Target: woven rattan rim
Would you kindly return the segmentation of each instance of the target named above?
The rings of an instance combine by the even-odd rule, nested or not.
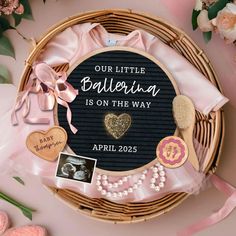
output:
[[[142,13],[123,9],[113,9],[109,10],[104,10],[88,12],[83,13],[76,16],[70,17],[53,27],[43,36],[26,61],[26,65],[23,74],[19,90],[23,89],[28,79],[31,72],[31,67],[34,62],[50,39],[60,32],[73,25],[88,22],[96,22],[100,23],[111,33],[127,34],[136,29],[142,29],[160,38],[165,43],[179,52],[192,64],[200,71],[215,85],[222,91],[213,68],[207,57],[204,53],[184,32],[161,19],[157,17]],[[105,221],[119,223],[131,223],[143,221],[156,217],[172,209],[178,205],[190,195],[184,193],[172,193],[160,199],[146,203],[132,203],[122,204],[114,203],[104,199],[91,199],[78,193],[69,190],[52,188],[47,187],[55,196],[74,209],[88,216]],[[206,116],[197,112],[196,117],[195,136],[201,144],[209,148],[207,153],[208,161],[205,165],[204,171],[208,174],[215,173],[218,164],[224,137],[224,121],[223,110],[213,112]],[[68,71],[68,65],[62,65],[54,69],[58,71]]]

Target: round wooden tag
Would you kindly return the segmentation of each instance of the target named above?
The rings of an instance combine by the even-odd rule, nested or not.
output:
[[[185,142],[181,138],[174,136],[169,136],[167,137],[166,137],[162,140],[159,143],[156,150],[156,154],[159,161],[162,165],[168,168],[177,168],[183,165],[187,159],[188,157],[188,148]]]

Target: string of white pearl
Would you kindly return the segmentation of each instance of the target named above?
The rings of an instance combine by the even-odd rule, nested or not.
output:
[[[138,189],[143,183],[143,182],[146,178],[147,172],[149,171],[145,170],[144,170],[139,178],[133,185],[134,186],[129,186],[129,187],[121,191],[111,191],[109,190],[115,189],[121,186],[128,181],[131,177],[132,176],[125,176],[120,179],[117,181],[113,182],[109,182],[108,177],[107,175],[103,175],[99,174],[97,176],[97,180],[96,184],[97,186],[97,190],[103,195],[107,197],[109,197],[118,198],[116,197],[122,198],[122,197],[134,192],[134,190]]]
[[[125,176],[118,180],[114,182],[109,182],[108,178],[110,178],[108,176],[103,174],[104,175],[98,174],[97,176],[97,180],[96,184],[97,186],[97,190],[103,195],[109,198],[111,197],[116,198],[122,198],[122,197],[132,193],[141,186],[146,178],[149,168],[148,170],[144,170],[138,180],[131,186],[121,191],[112,191],[112,189],[116,189],[116,188],[120,187],[129,180],[132,176]],[[166,174],[164,168],[160,163],[157,163],[149,169],[153,171],[152,177],[150,180],[150,188],[158,192],[163,188],[164,188],[166,180]]]
[[[160,163],[156,163],[155,166],[151,167],[152,173],[153,171],[152,177],[150,181],[150,188],[158,192],[163,188],[164,188],[166,179],[166,174],[164,170],[164,168]],[[157,185],[158,180],[159,178],[159,182]]]

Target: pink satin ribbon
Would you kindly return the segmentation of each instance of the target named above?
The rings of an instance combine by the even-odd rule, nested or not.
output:
[[[26,87],[24,91],[20,92],[15,105],[11,118],[13,126],[18,124],[16,112],[22,108],[25,103],[25,106],[22,113],[23,119],[25,123],[34,124],[49,124],[49,118],[29,118],[27,117],[30,111],[30,100],[28,95],[31,93],[36,93],[38,97],[38,101],[40,109],[44,111],[52,110],[54,106],[56,100],[58,104],[64,106],[67,110],[67,120],[71,130],[74,134],[78,130],[71,124],[72,118],[72,113],[68,104],[74,100],[78,94],[78,90],[74,89],[67,81],[67,76],[65,72],[61,72],[57,73],[49,66],[45,63],[39,63],[34,66],[33,71],[28,82]]]
[[[220,191],[226,194],[228,197],[225,203],[221,209],[217,212],[196,223],[177,233],[177,236],[190,236],[217,223],[221,221],[225,218],[235,209],[236,205],[236,188],[232,186],[228,183],[222,179],[215,175],[212,175],[210,181],[211,179],[212,184]]]

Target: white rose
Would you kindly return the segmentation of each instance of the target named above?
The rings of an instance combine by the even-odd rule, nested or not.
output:
[[[201,11],[203,9],[203,5],[207,6],[208,7],[212,5],[219,0],[196,0],[194,9],[197,11]]]
[[[212,5],[218,1],[219,0],[201,0],[207,5],[205,6],[209,6]]]
[[[195,7],[193,8],[197,11],[201,11],[202,10],[203,4],[202,0],[196,0]]]
[[[197,18],[197,22],[199,27],[201,31],[206,32],[211,31],[213,30],[213,26],[211,22],[208,17],[208,11],[204,9],[204,10],[201,11]]]

